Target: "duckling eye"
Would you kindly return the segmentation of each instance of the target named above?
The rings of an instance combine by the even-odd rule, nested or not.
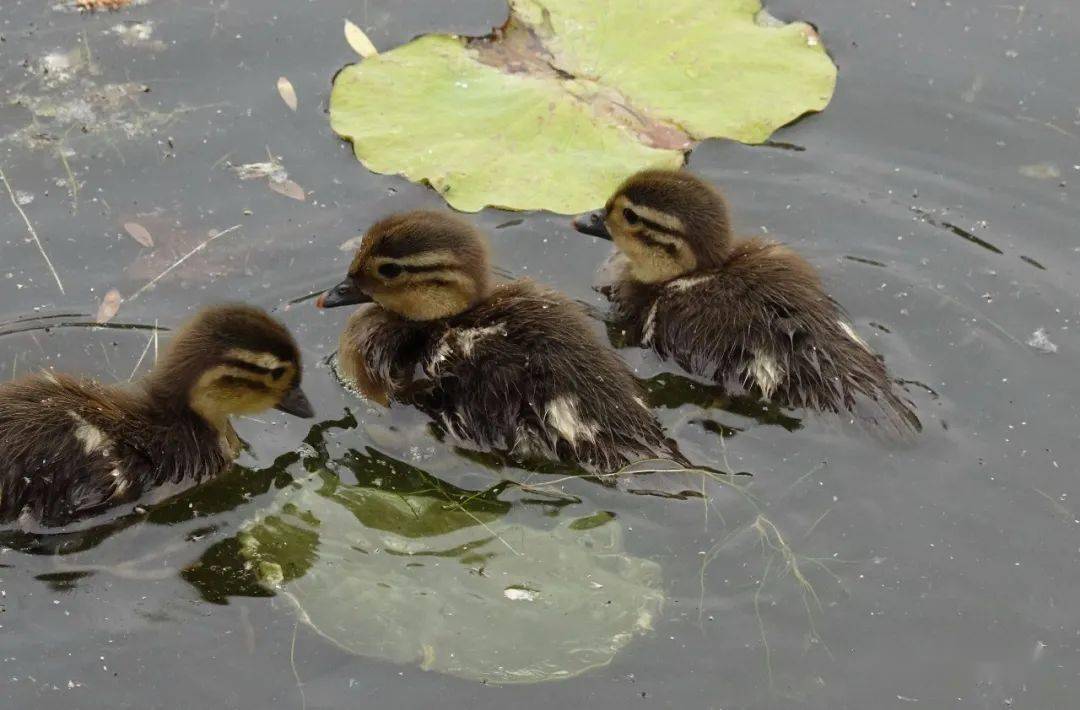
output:
[[[402,273],[403,269],[399,264],[391,262],[381,264],[378,268],[378,273],[385,278],[392,279],[397,277]]]
[[[631,225],[635,225],[639,223],[640,219],[636,212],[629,208],[624,208],[623,215],[626,221]]]
[[[286,367],[277,367],[270,371],[270,375],[275,381],[280,379],[284,375],[286,371]]]

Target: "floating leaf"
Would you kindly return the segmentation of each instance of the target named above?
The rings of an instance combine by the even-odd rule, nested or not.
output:
[[[298,100],[296,92],[291,82],[286,77],[282,76],[277,80],[277,89],[282,99],[285,103],[292,111],[296,111],[298,107]]]
[[[95,319],[97,323],[102,324],[109,322],[117,313],[123,301],[121,294],[117,289],[111,289],[105,296],[99,306]]]
[[[299,201],[306,201],[306,194],[303,188],[293,180],[289,179],[278,181],[272,179],[267,182],[270,189],[278,193]]]
[[[378,51],[363,30],[348,19],[345,19],[344,31],[347,41],[354,51],[363,58],[367,58],[377,55]]]
[[[128,222],[123,225],[125,230],[134,240],[144,247],[151,248],[155,245],[150,233],[145,227],[138,223],[132,222]]]
[[[502,520],[510,505],[472,495],[461,502],[453,489],[448,498],[441,483],[407,491],[344,485],[336,476],[324,470],[282,491],[273,509],[247,525],[239,537],[239,548],[264,585],[287,596],[296,604],[304,621],[329,640],[349,652],[491,683],[526,683],[570,677],[607,663],[637,635],[648,631],[664,600],[658,565],[626,554],[622,544],[622,527],[613,521],[585,531],[564,524],[548,531]]]
[[[330,102],[331,125],[339,135],[352,141],[357,157],[374,172],[403,174],[411,180],[429,182],[453,207],[471,212],[490,205],[519,209],[545,208],[565,214],[598,207],[625,176],[644,167],[678,167],[696,142],[715,136],[759,144],[777,128],[807,112],[822,110],[831,98],[837,73],[816,32],[807,23],[770,23],[757,0],[641,0],[631,3],[611,3],[606,0],[511,0],[511,17],[502,30],[487,38],[429,35],[342,69],[335,79]]]
[[[347,240],[340,245],[339,246],[339,250],[345,252],[355,252],[359,248],[363,241],[363,235],[358,235]]]

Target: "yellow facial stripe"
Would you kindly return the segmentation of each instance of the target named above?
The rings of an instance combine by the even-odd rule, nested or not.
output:
[[[460,263],[458,257],[454,252],[447,250],[435,250],[421,252],[404,256],[395,261],[403,266],[420,267],[436,265],[456,265]]]
[[[265,352],[256,352],[243,349],[234,348],[225,353],[225,357],[241,361],[251,365],[269,370],[273,370],[284,367],[287,368],[291,367],[291,363],[284,361],[269,353]]]
[[[684,227],[683,222],[678,217],[655,209],[647,206],[635,204],[625,197],[621,197],[626,207],[632,209],[639,217],[648,220],[673,231],[684,232]]]

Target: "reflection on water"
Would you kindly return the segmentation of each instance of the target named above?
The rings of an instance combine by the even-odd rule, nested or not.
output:
[[[357,418],[326,434],[327,456],[297,450],[308,424],[272,416],[237,423],[251,447],[244,469],[100,530],[24,539],[0,554],[0,707],[301,707],[290,662],[295,616],[291,605],[247,569],[237,533],[261,511],[277,515],[291,486],[327,466],[344,487],[373,487],[339,460],[373,458],[370,447],[456,486],[458,495],[511,504],[508,513],[485,524],[551,529],[576,519],[626,527],[628,550],[663,564],[667,605],[653,636],[636,638],[610,666],[556,685],[489,691],[447,676],[345,654],[301,625],[294,656],[311,707],[549,708],[554,704],[616,710],[632,705],[687,708],[1074,707],[1079,568],[1076,564],[1077,352],[1076,239],[1079,72],[1065,71],[1080,41],[1076,1],[911,3],[774,1],[774,12],[813,19],[841,67],[840,88],[828,110],[773,136],[804,151],[705,142],[692,153],[692,169],[727,190],[738,232],[776,237],[807,256],[918,405],[927,427],[915,446],[902,452],[803,412],[765,412],[668,375],[639,348],[620,351],[652,389],[657,414],[691,459],[756,476],[708,503],[644,498],[574,480],[560,484],[574,499],[547,495],[555,477],[435,441],[424,418],[400,408],[376,413],[341,391],[318,365],[336,344],[342,323],[299,298],[338,281],[351,255],[338,247],[377,218],[396,210],[446,207],[434,190],[365,170],[329,130],[323,107],[331,72],[355,57],[340,34],[344,17],[361,26],[378,47],[393,47],[427,31],[482,34],[506,19],[506,0],[318,0],[223,0],[133,3],[119,13],[58,13],[59,2],[0,2],[0,73],[0,163],[67,290],[62,295],[5,191],[0,193],[0,380],[44,366],[122,383],[153,363],[153,347],[136,369],[154,325],[175,326],[202,303],[235,298],[277,310],[305,348],[305,387],[324,418],[352,408]],[[488,210],[470,217],[490,232],[500,274],[536,278],[585,303],[599,327],[608,306],[590,287],[611,246],[573,233],[561,216]],[[147,330],[87,327],[106,292],[132,293],[190,249],[193,236],[241,222],[244,228],[207,246],[134,302],[124,302],[114,322],[140,324]],[[238,178],[223,165],[266,160],[267,147],[309,193],[302,203]],[[87,47],[97,69],[82,66],[55,90],[41,86],[41,65]],[[13,100],[44,96],[80,111],[47,121]],[[149,24],[160,50],[125,45],[113,28]],[[290,112],[273,87],[283,74],[295,85],[301,105]],[[149,228],[156,246],[138,245],[123,229],[130,220]],[[384,556],[402,563],[455,566],[461,558]],[[148,85],[150,94],[87,95],[131,82]],[[121,126],[93,101],[123,98]],[[475,524],[449,533],[471,543],[491,535]],[[172,117],[168,127],[147,137],[147,114]],[[1027,344],[1040,331],[1059,348],[1052,355]],[[89,133],[66,127],[93,110]],[[539,488],[494,487],[510,476]],[[525,605],[531,589],[509,588],[516,604]],[[367,528],[350,512],[340,529]],[[27,149],[36,124],[46,141]],[[495,538],[484,551],[512,554]]]
[[[370,448],[329,459],[322,431],[312,430],[301,455],[284,466],[297,477],[280,491],[272,505],[242,526],[240,533],[214,544],[181,574],[208,601],[225,604],[229,597],[283,594],[295,603],[300,617],[328,640],[347,651],[493,683],[535,682],[569,677],[607,663],[636,636],[650,630],[663,602],[658,564],[624,553],[621,525],[605,510],[551,525],[547,512],[574,502],[564,496],[504,483],[485,490],[466,490]]]
[[[694,405],[702,409],[719,409],[752,420],[758,424],[778,426],[788,431],[795,431],[802,427],[802,420],[792,416],[776,403],[764,401],[752,395],[726,393],[722,387],[709,383],[704,383],[684,375],[665,372],[654,376],[643,382],[649,405],[655,408],[676,409],[685,405]],[[742,430],[738,427],[724,427],[725,437]],[[720,432],[712,426],[723,426],[715,423],[703,424],[708,431]]]

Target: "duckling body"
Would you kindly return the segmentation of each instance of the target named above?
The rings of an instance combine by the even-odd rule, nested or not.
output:
[[[586,315],[565,296],[524,279],[489,288],[488,263],[481,235],[469,224],[442,213],[413,213],[394,217],[372,226],[345,282],[322,300],[324,307],[359,302],[371,294],[377,302],[354,311],[341,337],[338,359],[342,375],[370,399],[411,403],[430,415],[455,437],[483,448],[508,451],[515,455],[554,458],[608,473],[639,459],[662,458],[685,461],[644,404],[639,386],[626,365],[595,336]],[[444,242],[431,235],[454,234],[456,242]],[[442,309],[430,307],[433,302],[451,304]],[[395,276],[380,279],[378,268]],[[404,274],[418,277],[397,284]],[[397,266],[387,269],[387,258]]]
[[[272,406],[303,416],[310,416],[310,407],[299,388],[299,360],[295,346],[285,329],[258,310],[236,305],[205,310],[176,335],[162,362],[146,380],[131,386],[106,386],[93,381],[47,372],[0,384],[0,523],[27,516],[47,526],[61,525],[96,514],[111,507],[136,501],[151,489],[168,483],[193,484],[224,472],[239,452],[239,441],[227,416],[257,411]],[[268,365],[284,368],[275,380]]]
[[[647,171],[630,178],[613,196],[602,216],[575,223],[581,232],[611,234],[619,251],[612,263],[613,282],[602,290],[613,303],[615,314],[631,340],[695,375],[714,381],[731,391],[749,390],[783,405],[851,415],[907,433],[921,427],[909,404],[896,393],[883,361],[856,332],[839,306],[824,290],[815,268],[783,244],[757,238],[734,240],[729,232],[726,203],[712,187],[685,172]]]

